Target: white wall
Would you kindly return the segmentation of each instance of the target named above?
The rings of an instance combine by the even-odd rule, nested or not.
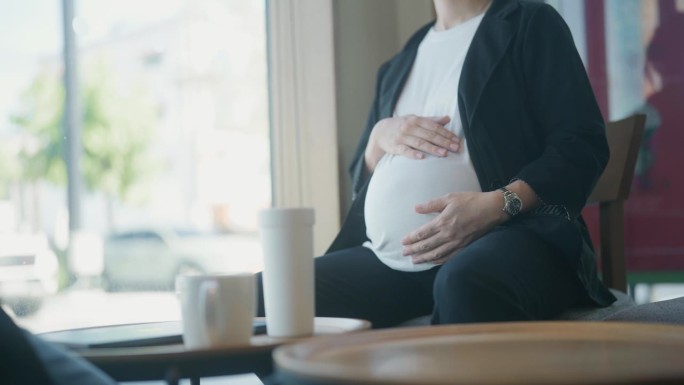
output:
[[[434,12],[431,0],[394,0],[396,6],[397,36],[401,44],[405,43],[415,31],[426,23],[434,19]]]

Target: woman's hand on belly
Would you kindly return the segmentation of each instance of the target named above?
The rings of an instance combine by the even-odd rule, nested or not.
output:
[[[429,262],[437,264],[443,264],[459,250],[465,247],[507,219],[507,214],[502,210],[504,205],[503,195],[498,191],[490,192],[470,192],[452,193],[416,206],[415,211],[420,214],[439,213],[435,218],[406,236],[402,241],[403,247],[402,254],[411,257],[414,264]]]
[[[460,138],[455,134],[444,127],[450,120],[449,116],[441,117],[421,117],[413,115],[399,117],[393,117],[380,120],[372,130],[364,156],[368,171],[372,172],[384,154],[392,154],[399,155],[414,159],[423,159],[427,153],[439,157],[446,157],[450,151],[455,152],[459,151],[461,144]]]

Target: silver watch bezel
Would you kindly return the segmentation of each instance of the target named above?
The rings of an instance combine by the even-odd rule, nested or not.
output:
[[[508,214],[509,216],[513,217],[517,215],[522,211],[523,205],[522,201],[517,194],[511,191],[504,187],[499,188],[503,192],[504,198],[504,206],[502,210]]]

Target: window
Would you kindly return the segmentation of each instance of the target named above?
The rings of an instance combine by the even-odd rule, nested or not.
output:
[[[80,227],[70,235],[63,125],[64,95],[62,46],[62,2],[31,0],[0,4],[0,77],[3,85],[0,94],[0,300],[22,325],[35,332],[101,324],[179,319],[180,314],[172,287],[177,272],[259,271],[261,259],[256,230],[256,211],[272,204],[271,192],[265,1],[221,0],[149,0],[142,6],[138,0],[76,0],[73,26],[77,41],[78,94],[82,109],[80,177]]]

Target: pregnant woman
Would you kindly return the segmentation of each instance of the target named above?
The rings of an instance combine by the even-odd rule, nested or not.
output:
[[[615,299],[597,278],[593,250],[580,212],[609,158],[603,122],[582,63],[566,24],[553,8],[542,3],[513,0],[433,0],[438,18],[415,33],[403,50],[379,69],[375,99],[351,169],[354,186],[354,200],[341,231],[326,254],[316,260],[316,315],[369,319],[375,327],[389,327],[421,315],[432,314],[432,324],[548,319],[577,304],[609,305]],[[263,299],[258,310],[263,315]]]

